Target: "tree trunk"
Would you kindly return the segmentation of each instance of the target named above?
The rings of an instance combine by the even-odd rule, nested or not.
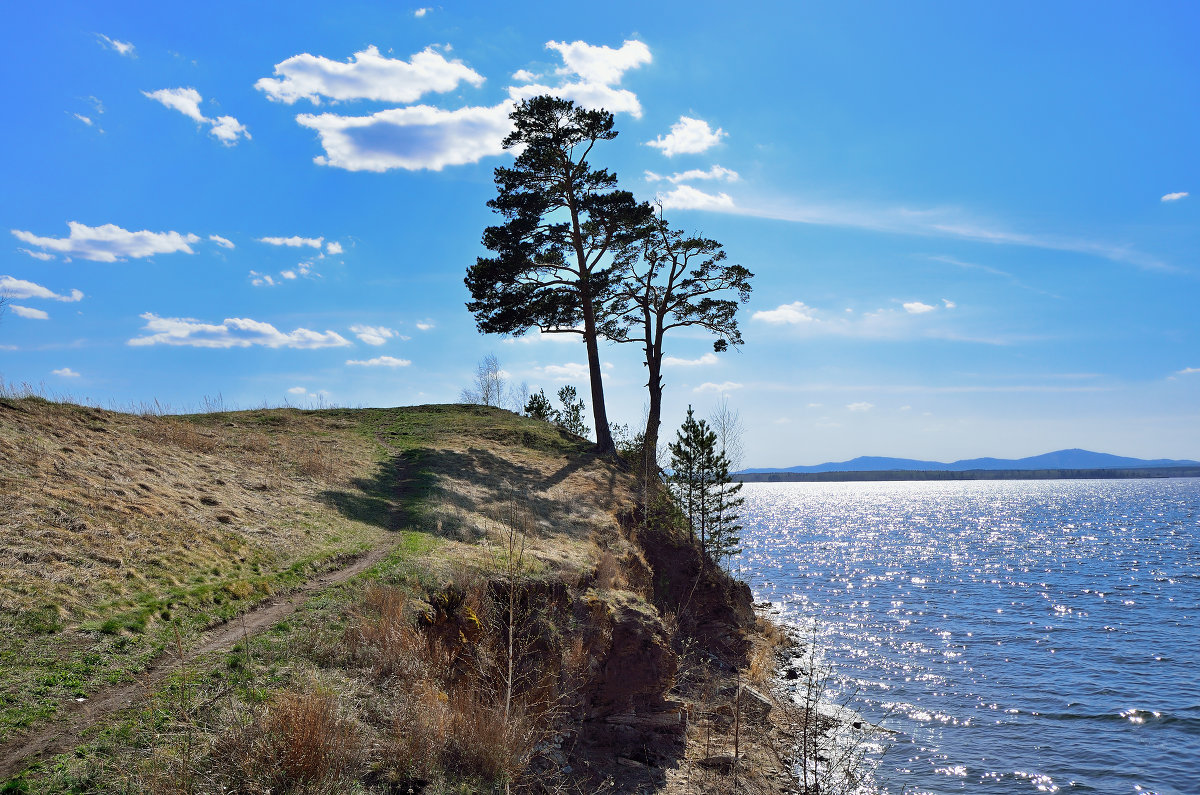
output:
[[[649,372],[648,384],[649,398],[649,406],[644,437],[644,450],[643,465],[645,477],[650,478],[656,475],[657,459],[657,446],[661,422],[662,395],[663,387],[661,379],[661,357],[651,344],[646,344],[646,362]]]
[[[583,296],[584,338],[587,350],[591,396],[597,441],[595,450],[600,456],[616,456],[616,450],[607,419],[602,380],[602,371],[599,357],[595,313],[591,297],[587,295]]]

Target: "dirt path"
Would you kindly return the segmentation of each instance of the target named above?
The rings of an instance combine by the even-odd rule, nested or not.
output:
[[[85,731],[116,712],[144,698],[181,664],[178,658],[164,653],[133,681],[101,688],[83,702],[68,701],[63,704],[53,722],[0,745],[0,782],[6,781],[39,760],[70,750],[79,744]],[[386,557],[399,543],[399,537],[389,535],[384,541],[344,567],[327,572],[308,581],[290,594],[265,602],[230,621],[215,627],[204,633],[199,644],[185,652],[185,663],[208,653],[228,650],[246,635],[253,635],[270,628],[294,612],[307,598],[315,593],[344,582],[365,571]]]

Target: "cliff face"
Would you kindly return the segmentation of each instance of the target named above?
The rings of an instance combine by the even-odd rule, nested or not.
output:
[[[255,782],[278,791],[353,784],[369,791],[436,791],[457,781],[487,792],[490,780],[534,791],[551,783],[617,791],[672,790],[671,775],[688,756],[688,726],[697,720],[696,693],[747,662],[755,624],[749,590],[703,560],[697,546],[664,521],[634,522],[635,484],[629,473],[588,453],[588,444],[537,421],[478,406],[430,406],[383,410],[255,411],[185,417],[136,416],[32,400],[0,400],[0,468],[9,520],[0,527],[0,617],[6,659],[23,661],[6,684],[0,723],[0,780],[33,759],[22,747],[50,754],[65,751],[91,782],[141,781],[149,792],[170,779],[237,788]],[[137,716],[76,708],[79,703],[102,703],[109,682],[123,677],[134,699],[181,698],[171,678],[182,670],[193,684],[173,710],[188,726],[185,756],[182,734],[163,733]],[[271,780],[266,772],[315,720],[344,757]],[[131,744],[79,750],[63,745],[95,724],[117,723]],[[34,773],[26,783],[35,791],[64,791],[80,783]],[[221,641],[221,622],[240,613],[244,638]],[[282,609],[291,616],[275,629],[259,612]],[[58,585],[29,589],[49,571]]]

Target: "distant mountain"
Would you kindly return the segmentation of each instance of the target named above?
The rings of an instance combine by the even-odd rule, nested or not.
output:
[[[747,468],[738,473],[767,473],[784,472],[807,473],[880,471],[957,471],[982,470],[1098,469],[1200,466],[1200,462],[1189,460],[1173,460],[1163,459],[1147,460],[1076,449],[1068,449],[1020,459],[981,458],[961,460],[949,463],[898,458],[864,456],[841,462],[830,462],[812,466],[797,466],[786,468]]]

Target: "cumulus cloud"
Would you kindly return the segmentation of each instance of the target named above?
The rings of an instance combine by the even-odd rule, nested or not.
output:
[[[691,154],[703,152],[719,143],[726,134],[720,127],[714,131],[706,121],[682,115],[677,123],[672,125],[669,133],[647,142],[647,145],[660,149],[665,156],[672,157],[678,154]]]
[[[65,302],[79,302],[84,296],[83,292],[77,289],[72,289],[69,294],[58,294],[47,288],[30,281],[18,279],[10,275],[0,276],[0,294],[15,299],[35,298]]]
[[[415,324],[416,328],[422,331],[427,331],[431,330],[436,327],[433,321],[428,319],[426,320],[419,321]]]
[[[53,375],[68,378],[76,378],[80,377],[80,373],[77,372],[68,367],[57,369],[51,371]]]
[[[541,75],[537,74],[525,69],[521,69],[513,73],[512,80],[523,83],[529,83],[540,79]]]
[[[346,365],[354,366],[377,367],[387,367],[392,368],[409,366],[412,361],[388,356],[382,356],[364,360],[347,360]]]
[[[297,248],[306,246],[311,248],[320,249],[324,243],[324,237],[312,238],[305,238],[297,236],[289,237],[264,237],[257,239],[261,242],[276,246],[281,246]]]
[[[127,344],[134,346],[146,346],[158,344],[210,348],[248,347],[257,345],[272,348],[312,349],[350,346],[350,342],[334,331],[319,332],[299,327],[289,333],[283,333],[269,323],[243,318],[227,318],[219,324],[212,324],[189,318],[164,318],[151,313],[145,313],[140,316],[147,322],[142,329],[148,334],[130,339]]]
[[[464,81],[478,87],[485,81],[482,76],[458,60],[449,60],[431,47],[411,56],[409,61],[383,57],[376,46],[370,46],[343,62],[305,53],[293,56],[276,65],[274,71],[276,78],[262,78],[255,83],[255,87],[266,94],[270,100],[291,104],[304,98],[318,105],[323,98],[336,102],[362,99],[398,103],[414,102],[427,93],[451,91]]]
[[[800,301],[796,301],[789,304],[782,305],[772,310],[761,310],[752,314],[752,319],[775,325],[795,325],[813,323],[818,321],[813,309]]]
[[[209,236],[209,240],[214,242],[222,248],[233,249],[235,246],[233,242],[219,235],[213,234]]]
[[[715,353],[708,352],[696,359],[685,359],[669,356],[664,357],[662,361],[663,366],[699,366],[716,364],[719,360]]]
[[[648,170],[644,172],[646,180],[651,182],[666,181],[676,185],[682,182],[698,180],[707,180],[733,182],[737,181],[741,178],[737,172],[719,165],[714,165],[707,170],[694,169],[669,175],[661,175]]]
[[[105,35],[97,33],[98,40],[107,48],[115,51],[122,56],[133,56],[135,47],[132,43],[116,40]]]
[[[1172,202],[1180,200],[1189,196],[1189,192],[1174,192],[1161,196],[1161,202]]]
[[[852,412],[866,412],[874,408],[874,404],[863,401],[858,402],[854,402],[846,405],[846,409]]]
[[[429,12],[433,10],[431,7],[422,7],[414,10],[413,14],[415,18],[422,18],[428,14]]]
[[[129,231],[113,224],[90,227],[73,221],[68,223],[70,234],[65,238],[39,237],[28,231],[11,230],[12,234],[22,241],[36,247],[66,255],[99,262],[113,262],[129,258],[142,258],[159,254],[181,252],[193,254],[192,244],[198,243],[200,239],[197,235],[174,232]]]
[[[330,241],[326,247],[326,253],[332,255],[341,255],[344,251],[343,246],[338,241]]]
[[[917,301],[903,303],[902,305],[905,311],[911,314],[922,314],[933,311],[935,308],[934,306]]]
[[[637,95],[631,91],[617,87],[626,71],[651,62],[652,56],[648,47],[640,41],[628,40],[619,48],[591,45],[583,41],[567,42],[548,41],[546,47],[559,53],[565,65],[555,71],[564,80],[557,86],[536,83],[537,76],[523,69],[512,76],[516,81],[529,80],[528,84],[509,88],[510,98],[516,101],[544,94],[570,99],[583,106],[591,108],[603,108],[613,113],[626,112],[638,118],[643,114]]]
[[[249,277],[253,286],[275,286],[280,283],[272,276],[252,270],[249,273]],[[294,275],[288,277],[289,271],[283,272],[284,278],[295,278]]]
[[[743,388],[744,384],[728,381],[720,383],[706,382],[694,388],[692,392],[699,393],[712,392],[722,394],[737,390]]]
[[[386,327],[380,326],[370,326],[361,324],[357,324],[350,327],[350,330],[363,342],[369,345],[376,346],[384,344],[388,339],[395,338],[399,338],[403,339],[396,330]]]
[[[438,171],[447,166],[477,162],[484,157],[503,153],[501,142],[512,127],[508,117],[512,109],[512,103],[505,102],[493,107],[465,107],[449,111],[423,105],[389,109],[366,116],[351,117],[334,114],[302,114],[297,116],[297,122],[317,132],[326,154],[313,159],[315,163],[356,171],[383,172],[393,168]]]
[[[688,185],[680,185],[667,193],[658,195],[657,199],[664,209],[699,210],[730,210],[735,206],[732,199],[727,193],[710,194]]]
[[[307,389],[302,386],[297,386],[288,389],[287,392],[294,395],[303,395],[307,393]]]
[[[234,146],[241,137],[251,138],[247,128],[235,118],[227,115],[208,119],[199,108],[203,98],[195,88],[187,88],[162,89],[151,92],[143,91],[143,95],[185,115],[198,123],[210,125],[209,132],[226,146]]]
[[[49,319],[48,313],[38,309],[14,304],[9,307],[13,313],[19,317],[30,319],[45,320]]]

